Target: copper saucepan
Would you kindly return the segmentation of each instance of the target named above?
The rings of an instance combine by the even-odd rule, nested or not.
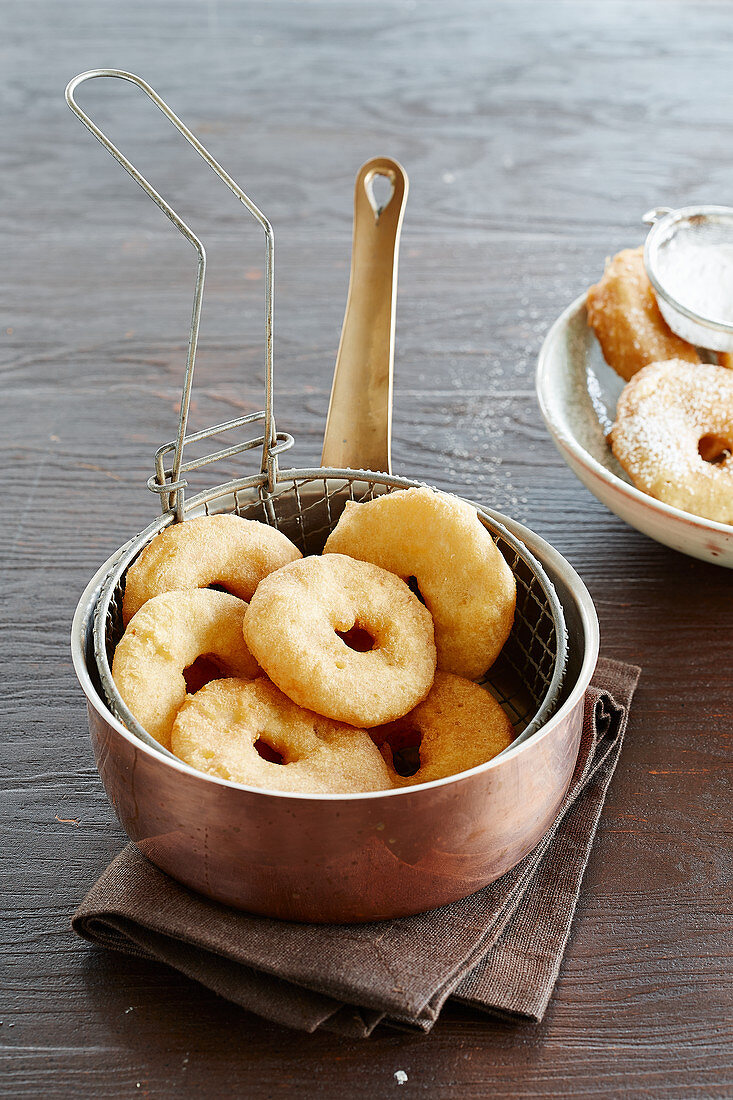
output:
[[[567,657],[553,679],[534,727],[495,760],[457,776],[412,788],[357,795],[295,795],[250,788],[201,774],[125,725],[107,703],[115,689],[104,676],[116,629],[115,610],[127,564],[156,531],[184,515],[234,510],[291,528],[302,548],[316,553],[356,486],[367,486],[367,496],[414,483],[390,476],[389,453],[397,246],[406,190],[406,177],[397,163],[381,158],[365,165],[357,178],[351,282],[324,443],[324,464],[340,468],[292,471],[299,476],[278,481],[277,456],[283,437],[275,435],[269,374],[262,446],[270,456],[259,475],[229,483],[184,503],[182,474],[195,465],[181,463],[186,421],[182,418],[177,445],[160,448],[155,490],[161,493],[166,513],[103,564],[81,597],[71,630],[74,667],[87,699],[89,726],[97,767],[110,800],[125,831],[149,859],[183,883],[219,901],[262,914],[302,921],[361,921],[395,917],[430,909],[471,893],[505,873],[536,845],[553,821],[573,773],[580,739],[584,695],[598,655],[598,624],[592,602],[580,578],[552,547],[521,525],[488,509],[478,508],[481,520],[508,547],[527,548],[558,594],[567,633]],[[380,208],[371,186],[375,175],[385,175],[393,187],[390,199]],[[89,75],[114,75],[133,80],[157,101],[151,89],[132,75],[102,70]],[[190,348],[184,395],[186,404],[194,360]],[[163,471],[162,455],[175,451],[174,470]]]

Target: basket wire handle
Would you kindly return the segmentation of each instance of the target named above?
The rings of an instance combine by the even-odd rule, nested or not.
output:
[[[95,69],[83,73],[70,80],[65,92],[67,104],[88,129],[156,204],[197,251],[198,266],[176,445],[163,446],[156,456],[157,474],[148,482],[151,489],[160,493],[163,511],[174,511],[176,520],[183,520],[184,489],[187,483],[181,479],[181,473],[225,456],[262,444],[261,472],[266,473],[271,492],[277,477],[277,454],[292,444],[292,439],[283,433],[282,438],[276,433],[273,409],[273,338],[274,236],[271,223],[170,108],[144,80],[134,74],[116,69]],[[141,89],[244,205],[265,232],[266,353],[265,374],[265,411],[220,425],[186,439],[186,433],[206,270],[206,254],[202,242],[170,205],[79,106],[74,97],[75,90],[89,79],[114,78],[131,82]],[[256,419],[265,421],[263,437],[182,466],[184,444]],[[162,454],[172,449],[174,453],[171,469],[166,476],[162,464]]]

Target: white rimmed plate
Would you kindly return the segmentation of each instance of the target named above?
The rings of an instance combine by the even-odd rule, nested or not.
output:
[[[602,503],[626,522],[653,539],[685,554],[733,569],[733,526],[701,518],[659,501],[635,488],[612,454],[605,437],[615,418],[616,403],[625,382],[606,364],[595,336],[587,323],[585,298],[583,294],[565,310],[551,328],[540,351],[536,381],[537,395],[544,420],[562,457],[579,479]]]

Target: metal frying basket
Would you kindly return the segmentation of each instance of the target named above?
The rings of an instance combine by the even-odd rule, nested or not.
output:
[[[94,70],[72,79],[66,91],[67,102],[84,124],[157,204],[198,252],[198,269],[177,439],[161,446],[155,454],[155,472],[148,481],[149,488],[160,496],[163,514],[120,550],[100,592],[94,619],[94,653],[99,690],[114,715],[136,736],[163,756],[171,756],[134,718],[119,694],[111,674],[111,658],[123,632],[121,609],[127,569],[148,543],[166,526],[202,514],[233,513],[277,527],[306,554],[319,553],[348,501],[365,502],[379,495],[424,483],[369,470],[329,468],[279,469],[279,455],[294,443],[291,435],[276,432],[273,405],[273,306],[274,236],[266,218],[153,90],[139,77],[117,70]],[[74,100],[75,89],[84,81],[101,76],[127,80],[141,88],[246,207],[264,229],[266,245],[266,320],[265,409],[186,436],[186,431],[202,301],[206,262],[204,246],[178,215],[88,117]],[[567,637],[562,607],[553,586],[537,560],[519,540],[478,505],[472,505],[512,569],[517,583],[517,606],[514,627],[502,653],[482,683],[503,704],[520,741],[529,737],[551,717],[561,687],[567,654]],[[253,448],[261,448],[260,472],[216,486],[186,501],[187,472]],[[245,425],[263,422],[263,435],[184,462],[185,446]],[[380,159],[364,167],[373,173],[389,175],[391,162]],[[379,209],[371,202],[377,222],[386,206]],[[372,180],[363,168],[358,180]],[[166,469],[165,458],[172,453],[171,466]]]

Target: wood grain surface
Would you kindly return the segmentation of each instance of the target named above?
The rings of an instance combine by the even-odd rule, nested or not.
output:
[[[676,554],[626,527],[581,487],[553,449],[534,401],[533,372],[541,337],[560,310],[600,273],[605,255],[642,240],[641,214],[651,206],[731,202],[733,5],[726,2],[316,2],[199,0],[2,0],[2,305],[2,711],[2,1086],[11,1097],[387,1097],[731,1097],[730,829],[731,625],[733,573]],[[501,1023],[454,1006],[427,1037],[384,1031],[363,1042],[286,1031],[247,1015],[165,968],[92,949],[70,933],[69,917],[82,895],[125,842],[93,767],[81,692],[72,671],[67,640],[73,608],[88,578],[112,550],[147,523],[158,505],[145,488],[155,447],[174,435],[195,270],[195,254],[65,108],[62,89],[73,74],[98,65],[132,69],[150,81],[266,212],[276,229],[276,410],[278,426],[298,436],[293,461],[317,464],[348,279],[353,178],[361,162],[379,153],[399,158],[410,174],[398,297],[393,468],[503,509],[550,540],[582,574],[597,604],[605,654],[639,663],[644,670],[622,759],[605,808],[554,1000],[542,1025]],[[97,82],[79,97],[203,238],[211,258],[190,424],[193,429],[262,406],[262,243],[256,226],[133,87]]]

